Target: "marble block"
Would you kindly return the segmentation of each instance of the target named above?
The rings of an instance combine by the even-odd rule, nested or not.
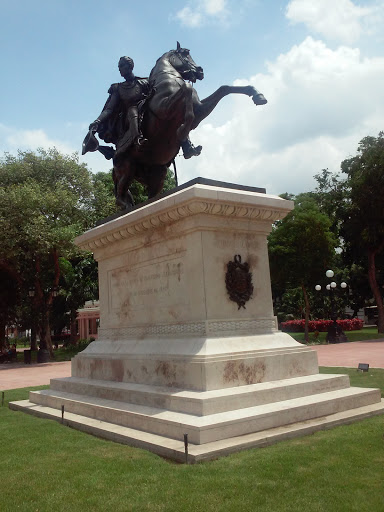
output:
[[[184,433],[189,436],[191,461],[203,460],[251,446],[258,446],[384,412],[379,390],[350,388],[348,376],[336,375],[319,376],[316,351],[295,341],[292,337],[279,331],[273,312],[268,259],[267,238],[273,223],[283,218],[294,207],[292,202],[251,189],[212,182],[195,180],[175,192],[104,223],[78,237],[75,242],[82,249],[92,251],[99,267],[100,307],[100,326],[98,338],[72,360],[72,378],[51,380],[51,389],[30,393],[30,401],[10,403],[10,408],[61,421],[61,411],[64,406],[66,424],[108,439],[143,447],[170,458],[184,461]],[[226,283],[229,262],[233,261],[249,264],[253,289],[249,285],[249,273],[241,273],[238,281],[249,293],[243,303],[231,300]]]
[[[72,373],[74,377],[175,387],[202,391],[250,384],[317,373],[317,361],[314,353],[277,329],[276,319],[273,314],[267,246],[267,236],[274,221],[281,219],[292,209],[292,202],[263,193],[197,183],[91,230],[76,239],[78,246],[92,251],[99,266],[100,294],[100,323],[99,338],[73,360]],[[242,306],[230,299],[226,286],[227,264],[236,257],[243,263],[248,263],[252,276],[253,296]]]

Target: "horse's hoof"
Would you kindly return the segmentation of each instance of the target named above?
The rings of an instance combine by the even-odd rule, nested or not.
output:
[[[256,106],[257,105],[263,105],[267,103],[267,101],[263,94],[260,93],[253,96],[252,99]]]
[[[197,146],[196,147],[191,144],[191,145],[185,148],[183,148],[183,155],[185,159],[189,159],[193,157],[194,156],[199,156],[202,150],[202,146],[201,145]]]

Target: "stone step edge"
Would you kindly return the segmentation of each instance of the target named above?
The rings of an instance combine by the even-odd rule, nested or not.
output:
[[[291,378],[292,379],[279,379],[275,381],[264,382],[229,388],[223,388],[215,390],[202,391],[188,390],[163,386],[149,385],[137,383],[110,381],[104,380],[90,379],[79,377],[68,377],[51,379],[51,389],[55,390],[52,384],[64,382],[71,382],[75,384],[83,384],[89,386],[105,388],[110,389],[141,393],[152,393],[159,396],[167,396],[171,395],[173,400],[184,399],[195,401],[223,399],[239,395],[262,392],[288,387],[292,385],[297,386],[301,384],[309,384],[335,380],[349,380],[348,376],[344,374],[312,374],[304,376]]]
[[[198,431],[226,425],[230,423],[242,423],[250,417],[254,418],[258,416],[270,416],[295,407],[300,409],[320,403],[326,403],[332,400],[345,399],[356,397],[370,396],[379,390],[372,388],[363,388],[351,387],[344,389],[277,402],[236,410],[201,416],[171,411],[164,409],[114,401],[110,400],[62,392],[55,394],[49,394],[50,390],[30,391],[30,398],[36,396],[47,396],[48,400],[52,398],[66,403],[70,402],[83,404],[87,407],[92,407],[96,409],[113,409],[132,417],[145,417],[149,420],[164,424],[175,425],[183,424],[187,428]],[[228,414],[232,412],[232,418],[228,420]],[[268,411],[262,410],[270,406]],[[159,415],[167,414],[166,418]],[[314,397],[322,400],[313,400]]]
[[[337,426],[346,425],[377,415],[384,414],[384,398],[378,403],[309,420],[267,430],[212,442],[201,445],[188,444],[188,462],[193,463],[210,460],[242,450],[259,447],[264,447],[281,441],[312,434],[317,431],[330,429]],[[47,407],[37,405],[27,400],[9,403],[10,410],[21,411],[39,417],[51,419],[60,422],[64,425],[104,439],[151,451],[163,457],[182,462],[186,461],[183,440],[179,441],[155,434],[148,433],[127,427],[123,427],[113,424],[70,413],[65,414],[64,420],[61,419],[61,411]]]
[[[84,351],[79,353],[74,357],[77,359],[84,359],[123,360],[161,360],[186,362],[190,364],[215,363],[229,360],[238,361],[236,360],[259,358],[268,358],[280,356],[284,356],[307,353],[313,353],[317,356],[316,351],[309,347],[303,345],[298,347],[288,347],[269,349],[264,349],[230,352],[214,354],[201,354],[195,355],[179,353],[173,353],[167,354],[163,353],[155,354],[147,354],[143,352],[134,353],[130,352],[107,353],[101,352],[90,352]]]

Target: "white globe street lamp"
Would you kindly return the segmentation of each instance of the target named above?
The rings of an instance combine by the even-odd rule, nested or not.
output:
[[[325,286],[329,292],[331,303],[331,317],[333,321],[333,325],[329,326],[327,337],[327,341],[333,343],[337,343],[341,341],[348,341],[345,335],[341,329],[336,323],[337,316],[335,313],[334,294],[337,287],[337,282],[333,281]],[[330,269],[326,271],[326,277],[330,278],[334,277],[334,272]],[[340,284],[340,288],[344,289],[347,288],[347,283],[343,282]],[[316,291],[320,291],[322,286],[318,284],[314,287]]]

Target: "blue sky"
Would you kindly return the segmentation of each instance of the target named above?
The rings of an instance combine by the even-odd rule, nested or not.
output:
[[[121,80],[117,67],[119,56],[128,55],[135,60],[135,74],[146,77],[159,56],[176,46],[176,40],[189,49],[195,61],[204,68],[206,78],[195,86],[202,99],[223,84],[251,84],[263,92],[270,102],[265,106],[256,108],[248,97],[225,98],[210,117],[190,135],[194,143],[203,145],[202,156],[185,161],[181,155],[176,159],[180,183],[199,176],[267,188],[268,193],[299,192],[312,189],[315,185],[313,175],[326,167],[338,171],[341,160],[355,153],[358,142],[364,135],[377,135],[384,127],[384,3],[379,0],[195,0],[133,2],[117,0],[108,3],[100,0],[0,0],[2,23],[0,42],[2,50],[2,104],[0,120],[0,151],[14,153],[19,149],[55,146],[65,152],[79,151],[89,123],[97,117],[105,101],[110,84]],[[106,170],[111,166],[99,152],[80,158],[94,171]]]

